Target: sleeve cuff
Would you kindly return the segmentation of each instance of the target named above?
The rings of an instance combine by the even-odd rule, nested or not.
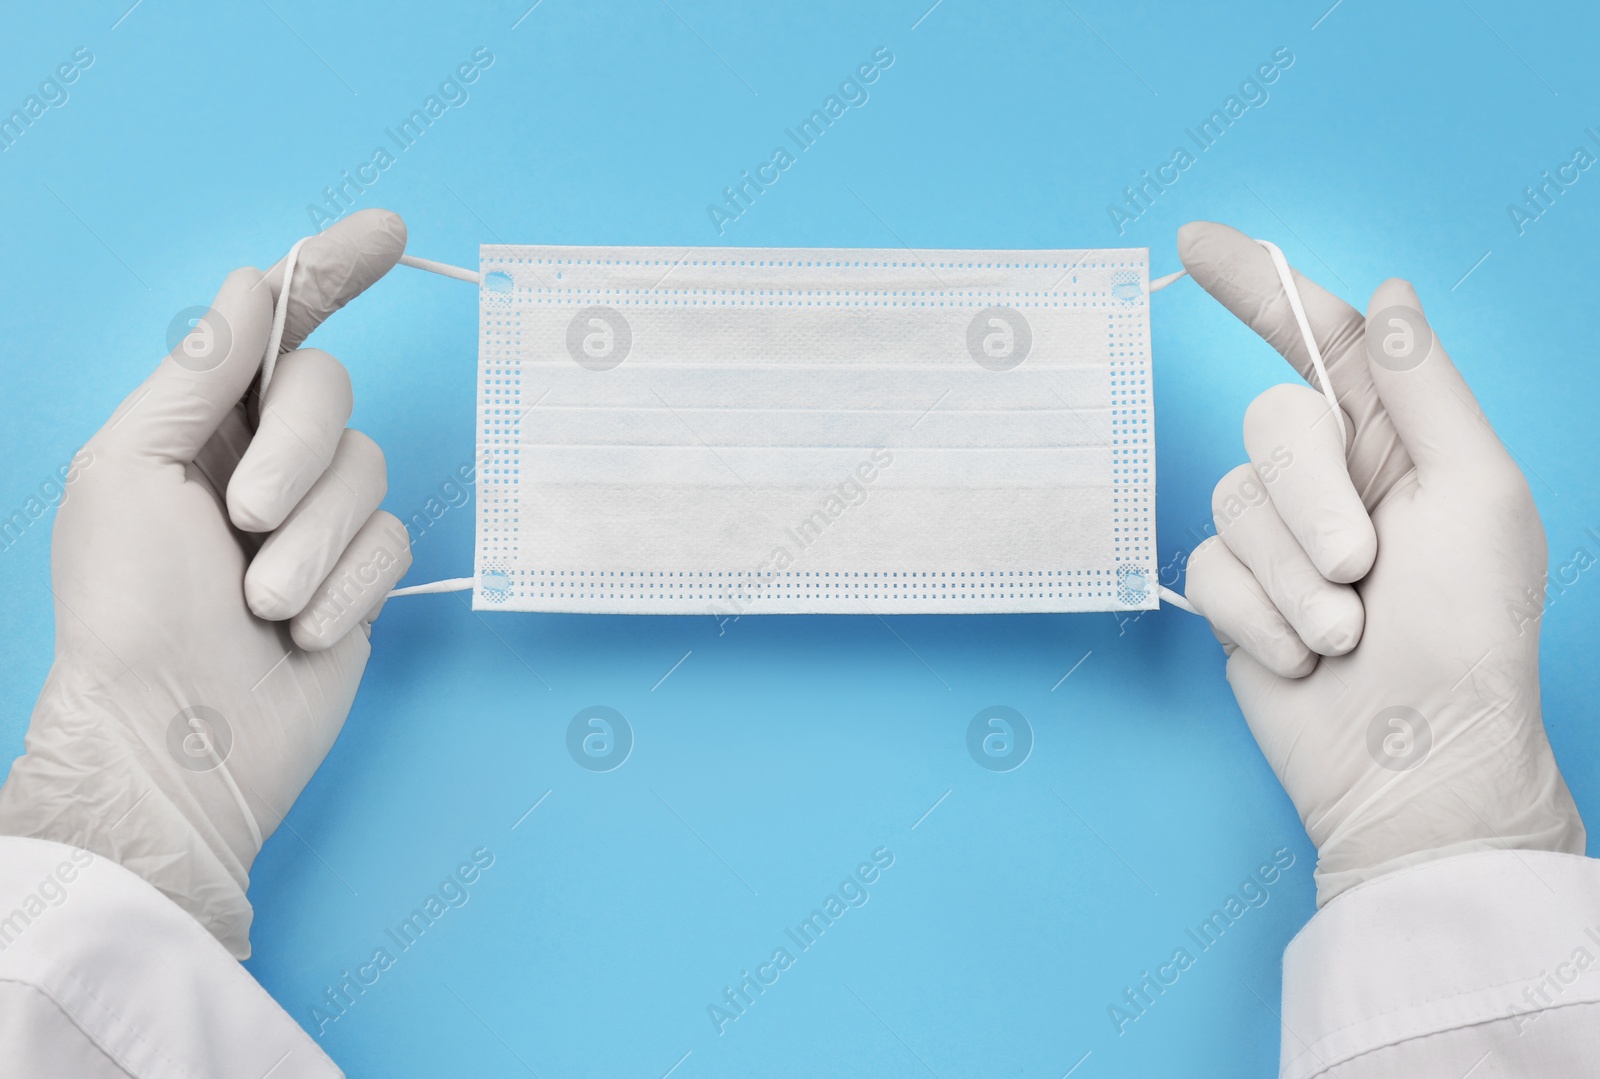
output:
[[[1539,1012],[1600,1001],[1600,970],[1584,976],[1600,953],[1600,860],[1544,851],[1504,850],[1462,855],[1408,867],[1353,888],[1325,906],[1290,944],[1284,956],[1281,1079],[1311,1079],[1361,1055],[1403,1042]]]
[[[113,1075],[157,1079],[262,1079],[335,1079],[342,1074],[322,1050],[204,928],[145,881],[122,866],[86,850],[37,839],[0,837],[0,981],[7,1002],[23,1011],[0,1016],[0,1074],[7,1076]],[[27,1015],[42,1022],[21,1023]]]
[[[238,959],[249,958],[253,910],[247,896],[248,868],[214,822],[217,816],[203,807],[190,787],[159,775],[160,762],[149,748],[114,726],[86,723],[49,728],[42,737],[30,730],[27,752],[15,761],[0,791],[0,835],[43,839],[83,848],[116,862],[149,882],[208,929]]]

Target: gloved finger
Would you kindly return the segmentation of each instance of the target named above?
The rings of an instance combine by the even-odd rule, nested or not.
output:
[[[352,411],[353,399],[349,374],[339,362],[319,349],[301,349],[281,357],[263,403],[257,427],[226,488],[229,516],[235,526],[245,531],[266,532],[277,528],[329,466]]]
[[[369,623],[386,595],[406,572],[412,561],[407,529],[394,515],[382,511],[374,512],[349,543],[307,605],[291,621],[291,636],[297,646],[310,652],[330,648],[359,623]]]
[[[1349,585],[1332,583],[1322,576],[1280,516],[1267,491],[1265,481],[1254,466],[1245,463],[1226,474],[1213,491],[1213,512],[1217,533],[1229,550],[1252,572],[1272,603],[1307,646],[1321,655],[1330,656],[1348,653],[1359,641],[1364,623],[1364,610],[1359,596]]]
[[[234,471],[249,446],[252,434],[252,427],[245,408],[241,404],[232,409],[222,418],[212,436],[197,453],[194,459],[194,466],[205,478],[220,498],[224,497]]]
[[[304,243],[299,252],[291,288],[280,352],[294,351],[318,325],[381,278],[395,265],[406,246],[407,232],[403,219],[389,210],[367,209],[348,215]],[[282,259],[267,271],[262,280],[275,305],[282,288],[284,264]]]
[[[1178,232],[1179,258],[1196,282],[1285,357],[1302,377],[1311,383],[1317,377],[1270,254],[1255,240],[1224,224],[1197,221],[1183,225]],[[1294,278],[1305,311],[1340,400],[1362,388],[1369,397],[1373,393],[1360,350],[1365,322],[1359,311],[1295,270]]]
[[[367,613],[363,619],[369,626],[378,619],[387,601],[387,593],[385,593]]]
[[[1238,648],[1238,644],[1215,624],[1208,621],[1208,625],[1212,632],[1214,637],[1223,648],[1225,655],[1231,657]]]
[[[378,507],[386,493],[386,468],[382,451],[371,438],[353,429],[344,430],[328,468],[275,531],[270,534],[245,573],[244,591],[249,608],[260,618],[275,621],[287,620],[302,610],[362,525]]]
[[[1274,468],[1275,480],[1266,488],[1281,518],[1322,576],[1335,583],[1350,583],[1365,577],[1377,555],[1377,534],[1349,475],[1340,437],[1326,400],[1310,388],[1285,383],[1263,392],[1248,408],[1243,426],[1247,452],[1258,469]]]
[[[123,401],[96,437],[105,452],[139,454],[186,464],[192,461],[245,392],[260,366],[270,331],[272,312],[259,270],[244,267],[228,275],[207,313],[141,385]]]
[[[1188,561],[1185,593],[1189,601],[1211,623],[1220,640],[1224,636],[1276,674],[1288,678],[1302,678],[1313,670],[1318,660],[1270,600],[1254,575],[1218,537],[1210,537],[1192,552]]]
[[[1304,709],[1303,698],[1316,679],[1286,681],[1241,649],[1230,656],[1225,667],[1225,674],[1253,737],[1281,784],[1285,782],[1293,746],[1303,733],[1302,724],[1292,721]],[[1326,762],[1317,761],[1311,766],[1327,768]]]
[[[1500,474],[1517,469],[1463,378],[1429,326],[1414,288],[1405,280],[1393,278],[1379,286],[1368,305],[1367,355],[1373,381],[1424,484],[1429,478],[1451,473],[1462,475]]]
[[[1309,324],[1320,348],[1336,396],[1352,424],[1349,458],[1353,481],[1369,506],[1375,506],[1410,466],[1374,386],[1363,346],[1366,319],[1356,309],[1295,270],[1294,278]],[[1179,257],[1196,282],[1280,353],[1309,384],[1317,385],[1317,377],[1270,254],[1254,240],[1229,226],[1207,222],[1192,222],[1179,228]]]

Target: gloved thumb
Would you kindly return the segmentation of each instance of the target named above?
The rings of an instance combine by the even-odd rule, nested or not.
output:
[[[111,454],[141,455],[181,463],[190,463],[245,393],[262,362],[272,320],[271,296],[258,269],[244,267],[229,274],[208,310],[151,375],[123,401],[97,436],[102,449]]]
[[[1392,277],[1379,286],[1369,301],[1365,334],[1367,357],[1376,391],[1424,485],[1443,474],[1478,475],[1485,469],[1515,467],[1464,379],[1430,327],[1415,289],[1408,281]]]

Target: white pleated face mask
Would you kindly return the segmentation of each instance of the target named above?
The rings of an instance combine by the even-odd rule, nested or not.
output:
[[[485,246],[482,250],[478,432],[479,500],[474,607],[509,610],[736,615],[764,613],[930,613],[1121,610],[1155,607],[1154,475],[1146,251],[1030,251],[780,250]]]
[[[474,609],[738,616],[768,613],[991,613],[1147,610],[1164,600],[1194,610],[1157,579],[1149,295],[1183,276],[1183,270],[1150,282],[1147,249],[1024,251],[483,246],[479,272],[405,254],[403,264],[476,283],[481,294],[477,434],[479,501],[475,576],[395,589],[395,596],[472,588]],[[1342,438],[1349,436],[1287,262],[1275,244],[1258,240],[1270,254]],[[260,384],[271,379],[300,243],[291,248]]]

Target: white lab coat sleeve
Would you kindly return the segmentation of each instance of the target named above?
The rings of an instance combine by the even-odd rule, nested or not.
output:
[[[1294,939],[1284,955],[1280,1079],[1416,1079],[1421,1076],[1558,1078],[1600,1075],[1600,861],[1573,855],[1538,851],[1496,850],[1447,858],[1402,869],[1351,889],[1326,905]]]
[[[0,836],[0,1075],[12,1079],[130,1079],[283,1079],[343,1075],[316,1044],[202,925],[145,880],[106,857],[47,840]]]

